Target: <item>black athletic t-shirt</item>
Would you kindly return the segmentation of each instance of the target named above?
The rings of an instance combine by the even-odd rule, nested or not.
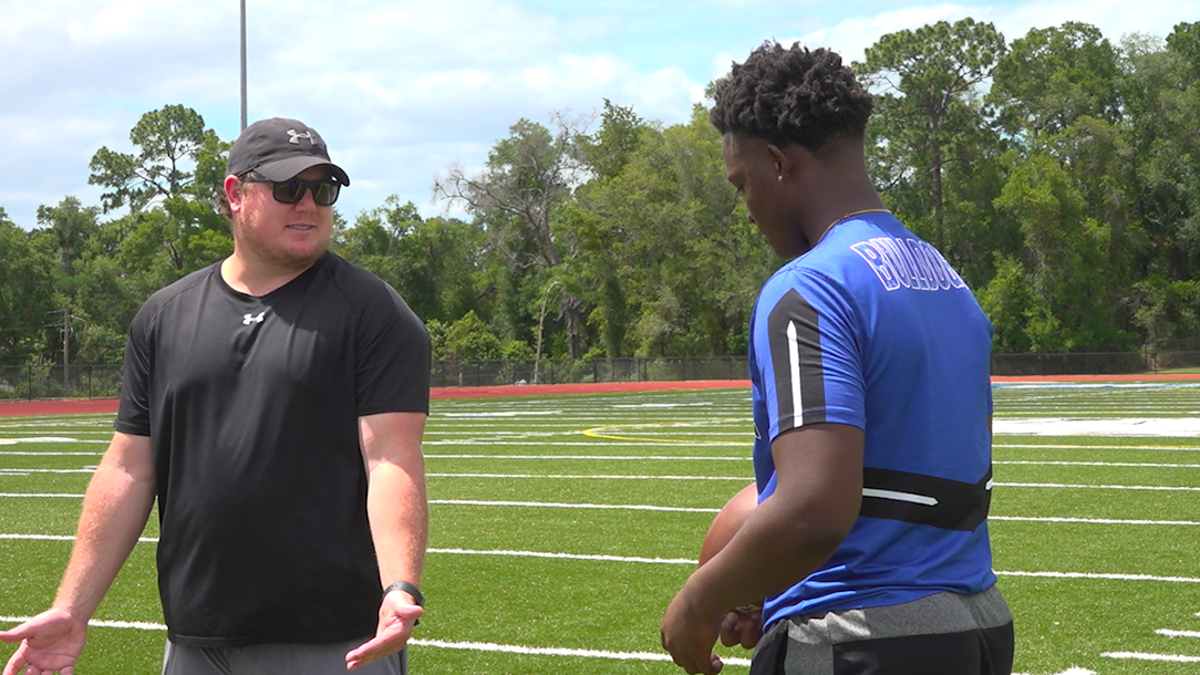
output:
[[[236,646],[272,642],[330,642],[374,634],[380,600],[380,580],[366,513],[366,474],[359,444],[359,416],[404,411],[428,412],[430,348],[427,330],[392,287],[329,252],[312,267],[286,285],[260,298],[237,292],[222,280],[219,263],[194,273],[155,293],[140,310],[129,331],[117,431],[152,438],[161,533],[157,552],[160,594],[171,641],[188,646]]]

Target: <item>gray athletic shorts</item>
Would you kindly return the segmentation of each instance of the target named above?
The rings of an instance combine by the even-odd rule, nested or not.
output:
[[[180,646],[167,641],[164,656],[162,675],[346,675],[345,655],[370,638],[343,642],[320,644],[268,644],[231,648],[213,648]],[[352,672],[362,675],[406,675],[406,650],[362,667]]]
[[[755,650],[750,675],[1007,675],[1011,673],[1014,651],[1013,618],[1001,594],[994,587],[979,594],[966,595],[944,592],[899,605],[833,612],[778,621],[772,625]]]

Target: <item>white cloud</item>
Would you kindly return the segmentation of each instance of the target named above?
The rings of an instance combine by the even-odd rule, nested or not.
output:
[[[347,218],[395,193],[431,214],[441,210],[430,202],[432,179],[454,162],[476,171],[489,149],[521,116],[548,124],[554,110],[583,114],[598,110],[605,98],[634,109],[642,118],[672,123],[687,121],[705,86],[768,37],[834,48],[853,62],[884,33],[967,16],[995,23],[1010,41],[1035,26],[1057,25],[1069,19],[1091,21],[1114,41],[1130,30],[1165,36],[1176,22],[1200,15],[1200,0],[1183,0],[1158,9],[1103,0],[1090,3],[996,0],[986,5],[946,3],[865,9],[863,4],[731,0],[535,2],[531,0],[448,0],[420,3],[357,0],[248,0],[249,114],[252,119],[276,115],[298,117],[318,128],[355,181],[338,202]],[[38,204],[55,204],[69,194],[97,204],[99,190],[87,185],[88,161],[101,146],[129,152],[128,132],[143,114],[171,103],[193,108],[227,141],[238,135],[240,107],[237,1],[216,4],[176,0],[37,0],[6,3],[0,34],[0,120],[6,130],[0,163],[13,178],[0,186],[0,205],[21,225],[32,228]]]

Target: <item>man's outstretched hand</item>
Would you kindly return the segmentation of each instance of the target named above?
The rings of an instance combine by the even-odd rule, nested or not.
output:
[[[73,669],[83,649],[86,639],[87,623],[64,610],[51,609],[10,630],[0,632],[0,641],[22,643],[9,660],[2,675],[19,675],[23,672],[49,675],[57,671],[64,675],[73,675]]]

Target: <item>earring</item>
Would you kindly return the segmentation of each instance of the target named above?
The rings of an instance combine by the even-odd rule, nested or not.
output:
[[[784,177],[781,173],[777,178],[778,182],[782,182]]]

